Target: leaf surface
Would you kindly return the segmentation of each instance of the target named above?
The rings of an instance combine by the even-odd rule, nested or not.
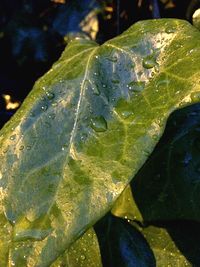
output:
[[[91,227],[87,232],[71,245],[68,251],[67,251],[61,256],[60,256],[52,266],[53,267],[88,267],[88,266],[93,267],[102,267],[101,258],[98,241],[95,232]]]
[[[85,40],[76,40],[69,45],[49,72],[37,81],[33,89],[17,113],[1,131],[0,144],[0,178],[1,197],[0,214],[4,226],[0,229],[2,253],[1,267],[18,263],[17,255],[25,253],[24,263],[19,266],[33,266],[42,267],[49,266],[85,231],[107,212],[112,206],[114,202],[151,153],[163,132],[167,118],[172,111],[182,106],[199,101],[200,82],[199,67],[200,45],[200,33],[185,21],[165,19],[163,20],[144,21],[135,24],[123,34],[99,47],[96,43]]]

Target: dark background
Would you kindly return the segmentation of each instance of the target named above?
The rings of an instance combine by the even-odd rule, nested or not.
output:
[[[191,22],[194,11],[200,7],[200,0],[106,0],[104,1],[96,0],[2,0],[0,2],[0,128],[12,115],[17,109],[6,109],[6,103],[3,95],[11,95],[11,102],[22,102],[31,89],[35,81],[46,72],[59,57],[64,48],[72,37],[79,35],[88,38],[92,38],[101,43],[121,33],[136,21],[141,20],[155,18],[171,17],[185,19]],[[95,23],[99,26],[95,28]],[[86,30],[83,25],[87,28]]]

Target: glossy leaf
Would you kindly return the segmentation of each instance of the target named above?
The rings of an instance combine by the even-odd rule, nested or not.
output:
[[[200,34],[195,28],[182,20],[160,20],[138,22],[123,34],[99,47],[96,43],[85,40],[78,40],[71,42],[58,61],[47,74],[38,81],[20,109],[7,125],[1,131],[0,143],[1,147],[0,154],[1,167],[0,172],[1,202],[0,213],[6,223],[0,230],[2,252],[2,267],[12,263],[17,265],[22,251],[25,255],[23,266],[49,266],[85,231],[107,212],[112,206],[114,202],[151,153],[163,132],[167,118],[172,111],[181,106],[190,104],[199,100],[200,82],[199,74]]]

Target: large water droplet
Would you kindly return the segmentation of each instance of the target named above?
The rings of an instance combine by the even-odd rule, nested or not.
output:
[[[142,62],[144,68],[149,69],[150,69],[156,66],[157,64],[156,59],[154,54],[152,55],[150,55],[144,58]]]
[[[97,132],[103,132],[107,130],[107,123],[104,117],[103,116],[99,116],[99,117],[92,118],[91,121],[91,127]]]
[[[10,140],[13,140],[11,141],[15,140],[16,136],[17,135],[12,135],[11,137],[10,135]]]
[[[171,34],[169,33],[173,33],[177,30],[173,27],[167,27],[165,31],[166,33]]]

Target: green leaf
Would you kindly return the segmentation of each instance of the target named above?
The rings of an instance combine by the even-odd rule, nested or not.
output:
[[[137,206],[132,193],[131,187],[132,186],[128,185],[119,197],[115,202],[114,205],[111,210],[112,214],[118,217],[119,217],[130,220],[137,220],[142,221],[143,219],[141,214]]]
[[[156,261],[156,266],[158,267],[167,266],[171,267],[176,266],[184,266],[182,267],[191,266],[195,266],[197,265],[192,265],[185,255],[184,256],[184,252],[180,251],[175,242],[176,242],[169,234],[167,230],[167,229],[160,227],[150,226],[146,228],[140,228],[141,233],[142,233],[152,250],[154,254]],[[180,223],[176,222],[178,223],[171,228],[176,230],[180,227]],[[191,246],[187,251],[190,255],[190,257],[193,253]],[[198,258],[198,254],[197,254],[191,258],[193,259]],[[186,236],[185,232],[182,232],[182,237]],[[186,244],[187,240],[185,237],[184,244],[185,242]],[[196,254],[198,251],[195,251]]]
[[[89,267],[87,266],[94,267],[102,267],[101,258],[98,242],[95,232],[91,227],[86,233],[75,242],[72,245],[69,250],[70,251],[67,251],[60,257],[58,259],[52,266],[53,267],[60,267],[58,266],[67,267]]]
[[[153,153],[145,164],[135,177],[134,181],[131,182],[131,186],[133,191],[134,199],[142,215],[143,219],[147,221],[183,219],[200,221],[200,202],[199,198],[200,190],[200,121],[200,105],[194,105],[175,112],[170,118],[164,134]],[[132,205],[132,213],[136,212],[135,206]],[[136,216],[139,220],[141,219],[137,216]]]
[[[112,206],[114,202],[151,153],[163,132],[168,115],[177,108],[199,101],[200,81],[199,69],[200,43],[200,33],[187,22],[176,20],[162,20],[144,21],[135,24],[123,34],[99,47],[93,42],[85,40],[78,40],[71,42],[58,61],[47,74],[38,81],[18,112],[2,130],[0,140],[0,160],[1,164],[0,175],[1,200],[0,213],[4,227],[0,229],[2,253],[1,267],[11,264],[12,254],[19,255],[23,251],[25,255],[23,266],[49,266],[85,231],[107,212]],[[12,263],[17,265],[17,255]]]

